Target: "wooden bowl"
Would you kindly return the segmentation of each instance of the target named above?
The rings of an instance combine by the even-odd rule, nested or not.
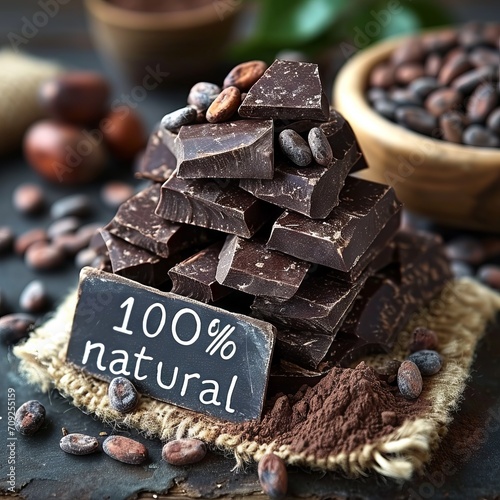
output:
[[[141,12],[120,7],[104,0],[85,0],[85,5],[90,21],[91,33],[97,48],[108,62],[131,82],[141,85],[145,88],[149,86],[181,81],[194,83],[197,78],[208,78],[222,58],[223,52],[230,37],[236,16],[242,8],[238,4],[226,9],[217,9],[217,3],[211,2],[205,5],[180,11],[166,12]]]
[[[369,73],[376,64],[388,58],[391,53],[406,37],[399,37],[376,45],[359,53],[346,63],[339,73],[334,86],[333,100],[337,109],[349,121],[355,132],[370,168],[366,173],[367,178],[392,185],[403,203],[410,210],[428,217],[437,222],[462,228],[496,232],[500,232],[500,150],[459,145],[428,137],[406,129],[386,119],[373,110],[365,97]]]

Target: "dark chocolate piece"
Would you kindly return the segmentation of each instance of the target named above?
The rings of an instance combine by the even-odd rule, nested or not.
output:
[[[155,210],[159,200],[161,187],[159,184],[154,184],[128,200],[120,206],[114,218],[105,229],[111,233],[132,244],[165,258],[191,246],[197,244],[208,244],[213,237],[205,230],[190,225],[171,222],[155,214]]]
[[[396,198],[392,187],[348,176],[340,195],[340,203],[325,220],[313,220],[305,216],[287,210],[275,221],[268,243],[269,248],[280,251],[301,259],[343,271],[347,271],[353,267],[360,255],[364,254],[392,216],[400,209],[401,204]]]
[[[240,181],[240,187],[258,198],[305,215],[311,218],[323,219],[329,215],[333,209],[339,202],[339,195],[344,185],[345,179],[351,168],[359,156],[356,145],[354,143],[343,159],[333,161],[329,167],[322,167],[316,164],[305,167],[298,167],[289,160],[283,157],[277,159],[275,165],[275,177],[271,180],[263,180],[245,179]]]
[[[193,411],[236,422],[259,419],[263,408],[275,339],[275,328],[270,324],[245,316],[231,313],[176,294],[161,292],[115,275],[84,268],[81,273],[77,304],[65,360],[86,373],[109,382],[117,376],[126,376],[140,393]]]
[[[323,91],[317,64],[292,61],[276,60],[266,71],[262,77],[252,86],[239,109],[240,116],[249,118],[298,120],[307,119],[324,121],[328,119],[329,113],[328,101]]]
[[[197,179],[191,180],[180,179],[174,175],[162,186],[160,200],[156,210],[156,214],[171,221],[204,227],[249,238],[268,221],[272,220],[276,215],[269,205],[239,188],[236,184],[229,181],[213,181]]]
[[[171,292],[203,302],[207,303],[217,301],[231,293],[231,289],[218,283],[216,279],[216,272],[219,259],[219,254],[223,245],[223,241],[215,243],[176,265],[168,273],[173,284]]]
[[[136,177],[151,180],[157,182],[163,182],[171,176],[176,167],[177,160],[172,150],[165,142],[165,137],[169,132],[160,127],[152,133],[148,142],[146,149],[139,166],[139,170],[136,174]]]
[[[237,236],[228,236],[219,257],[216,277],[218,282],[249,294],[269,296],[287,299],[295,294],[305,277],[310,267],[310,264],[281,253],[266,249],[265,244],[259,241],[246,240]]]
[[[274,171],[273,120],[240,120],[232,122],[200,124],[182,127],[175,141],[175,149],[177,156],[177,174],[179,178],[243,178],[272,179]]]
[[[377,236],[365,253],[359,257],[353,267],[347,271],[341,271],[334,269],[329,270],[330,275],[334,278],[349,282],[355,281],[363,272],[367,271],[372,274],[382,269],[390,264],[394,261],[394,257],[396,245],[391,239],[395,236],[400,226],[401,211],[399,210],[390,218],[386,225]]]
[[[113,273],[130,279],[146,285],[157,286],[168,280],[168,273],[169,265],[165,260],[145,250],[135,246],[115,236],[103,229],[99,231],[106,245],[108,251]]]
[[[302,329],[333,335],[338,331],[346,314],[349,310],[367,277],[363,275],[354,283],[342,282],[324,274],[313,276],[306,279],[294,296],[287,300],[282,300],[270,297],[256,297],[252,305],[252,310],[255,316],[268,320],[277,325],[290,329]]]

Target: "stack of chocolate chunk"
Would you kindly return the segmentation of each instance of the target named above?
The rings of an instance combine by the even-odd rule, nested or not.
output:
[[[441,289],[451,275],[440,242],[430,236],[399,232],[401,206],[392,188],[350,175],[367,166],[349,124],[327,103],[315,64],[278,60],[256,77],[250,88],[237,89],[246,93],[230,120],[206,122],[203,111],[189,106],[167,116],[150,139],[139,175],[154,182],[121,206],[113,220],[101,233],[100,247],[114,273],[185,296],[231,309],[246,310],[247,314],[266,320],[277,326],[278,334],[271,385],[282,382],[289,388],[307,381],[315,382],[333,365],[350,363],[364,353],[390,349],[409,316],[428,301]],[[219,104],[225,100],[217,93],[213,97]]]

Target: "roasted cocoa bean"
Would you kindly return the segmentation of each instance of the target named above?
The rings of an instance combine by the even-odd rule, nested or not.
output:
[[[464,127],[464,117],[461,113],[454,111],[448,111],[442,115],[439,119],[439,125],[441,129],[443,138],[450,142],[457,143],[461,143]]]
[[[425,75],[425,70],[422,64],[416,63],[405,63],[397,67],[395,71],[395,78],[397,82],[402,85],[407,85],[411,82]]]
[[[107,455],[116,460],[127,464],[138,465],[147,460],[148,456],[148,449],[141,443],[132,439],[122,436],[114,435],[105,439],[102,446],[103,450]]]
[[[490,130],[497,134],[500,134],[500,107],[499,107],[492,111],[487,120],[487,125]]]
[[[478,47],[471,51],[469,55],[469,59],[475,66],[480,67],[488,65],[489,66],[500,66],[500,55],[497,50],[485,47]]]
[[[485,66],[467,72],[452,81],[451,86],[460,92],[464,95],[467,95],[474,91],[481,82],[490,81],[495,76],[499,69],[491,66]]]
[[[461,50],[460,50],[447,58],[440,71],[437,77],[439,83],[443,85],[448,85],[457,77],[473,68],[473,66],[469,59],[467,54]]]
[[[193,106],[186,106],[186,107],[179,109],[168,114],[163,117],[161,121],[161,126],[168,130],[174,131],[182,126],[191,124],[195,122],[197,118],[197,109]]]
[[[220,93],[222,89],[217,85],[212,83],[206,82],[199,82],[192,87],[189,93],[188,98],[188,104],[194,106],[199,110],[206,111],[215,99]]]
[[[112,181],[105,184],[102,188],[100,194],[101,199],[104,204],[109,207],[115,209],[119,207],[123,203],[133,196],[134,192],[134,188],[129,184],[124,182],[118,181]]]
[[[298,133],[290,129],[284,129],[279,135],[279,143],[282,150],[288,158],[298,166],[308,166],[312,161],[312,154],[308,144]]]
[[[481,147],[490,147],[495,148],[500,147],[500,139],[488,129],[480,125],[475,124],[471,125],[464,130],[463,137],[463,143],[467,145]]]
[[[94,437],[79,433],[71,433],[63,436],[60,441],[60,446],[61,450],[68,454],[79,455],[87,455],[95,452],[99,449],[99,445],[98,440]]]
[[[0,254],[6,253],[10,251],[14,242],[14,234],[11,228],[6,226],[0,226]]]
[[[450,260],[458,260],[466,262],[473,265],[479,265],[485,258],[485,254],[484,249],[479,239],[466,236],[462,236],[451,240],[447,244],[445,249],[447,255]]]
[[[477,274],[477,277],[480,281],[494,289],[500,289],[500,266],[491,264],[490,264],[479,267]]]
[[[451,261],[450,267],[454,277],[458,279],[465,277],[474,277],[474,271],[472,267],[466,263],[461,261]]]
[[[272,499],[280,499],[286,496],[288,488],[288,477],[286,467],[284,461],[279,457],[273,453],[267,453],[259,460],[258,467],[258,475],[261,486],[265,494],[266,494]]]
[[[422,62],[424,59],[426,54],[424,45],[422,39],[415,37],[407,40],[397,47],[393,52],[391,58],[392,63],[397,66],[406,63],[414,62],[417,63]]]
[[[33,184],[22,184],[15,189],[13,195],[13,203],[14,207],[18,212],[29,215],[40,213],[45,206],[45,197],[43,191],[40,186]]]
[[[369,76],[370,80],[370,86],[384,89],[388,89],[390,87],[394,84],[394,68],[390,65],[385,63],[381,63],[374,67]]]
[[[97,255],[94,249],[86,248],[77,253],[75,257],[75,266],[80,269],[86,266],[91,266]]]
[[[47,230],[47,234],[50,239],[54,239],[62,235],[73,233],[79,229],[81,225],[81,221],[79,218],[72,216],[68,216],[57,220],[50,225]]]
[[[41,242],[33,244],[29,247],[25,254],[25,262],[28,267],[35,270],[44,271],[57,269],[63,265],[65,261],[65,254],[62,249],[55,245],[51,245]]]
[[[134,385],[126,377],[115,377],[109,384],[108,392],[109,404],[115,410],[121,413],[127,413],[133,411],[136,407],[139,401],[139,395]]]
[[[239,89],[233,85],[225,88],[212,103],[208,109],[205,118],[210,123],[220,123],[229,120],[237,111],[241,103],[241,94]]]
[[[178,439],[168,442],[163,446],[162,455],[163,460],[172,465],[181,466],[193,464],[201,461],[206,456],[207,448],[204,442],[197,439],[189,438],[185,438],[183,439]]]
[[[5,345],[11,345],[16,343],[22,339],[28,336],[36,320],[34,316],[22,313],[15,313],[2,316],[0,319],[0,342]]]
[[[399,106],[421,106],[422,102],[421,98],[406,88],[397,88],[393,90],[389,93],[390,99],[395,102]]]
[[[498,102],[498,95],[495,86],[489,83],[485,83],[478,86],[471,96],[467,106],[467,117],[471,123],[483,123],[496,106]]]
[[[438,89],[428,95],[425,101],[425,107],[433,116],[438,117],[447,111],[459,109],[463,102],[463,96],[456,89],[448,88],[441,88],[443,89]]]
[[[442,358],[436,351],[432,350],[420,350],[411,354],[408,358],[408,360],[414,363],[418,368],[422,376],[431,376],[437,373],[441,370],[442,364]]]
[[[20,295],[19,302],[20,307],[25,311],[31,313],[38,313],[47,309],[50,304],[49,297],[45,286],[43,282],[39,280],[33,280],[24,288]]]
[[[409,349],[411,353],[422,350],[433,350],[437,349],[438,345],[438,338],[436,333],[432,330],[425,327],[418,327],[412,332],[412,336],[410,342]]]
[[[254,60],[239,64],[231,70],[224,80],[223,87],[226,88],[233,86],[238,88],[242,92],[247,92],[262,76],[267,69],[267,65],[264,61]]]
[[[441,70],[443,62],[443,58],[439,54],[431,53],[427,58],[424,66],[426,75],[432,77],[436,78]]]
[[[314,159],[319,165],[326,166],[330,165],[333,159],[333,154],[331,146],[324,132],[321,128],[317,127],[313,127],[309,132],[308,137],[308,142],[312,155]]]
[[[404,397],[408,399],[414,399],[418,398],[422,391],[423,385],[422,376],[416,364],[408,360],[402,361],[402,363],[398,371],[397,381],[399,390]]]
[[[385,117],[391,120],[395,119],[395,114],[397,109],[397,105],[392,101],[387,98],[383,98],[375,101],[373,104],[374,109],[380,114]]]
[[[411,106],[404,106],[397,109],[395,115],[396,121],[407,128],[426,135],[432,135],[437,127],[437,123],[436,118],[422,108]]]
[[[23,256],[26,252],[33,244],[41,242],[48,242],[48,236],[46,231],[40,228],[34,228],[22,234],[17,238],[15,242],[14,247],[16,254]]]
[[[44,407],[38,400],[30,400],[21,405],[15,413],[14,425],[16,430],[23,435],[31,435],[38,431],[45,421],[46,412]]]
[[[424,76],[416,79],[409,84],[408,89],[415,95],[420,99],[424,99],[432,92],[438,89],[440,85],[434,77]]]
[[[51,218],[55,220],[70,216],[81,217],[85,217],[91,214],[93,210],[93,204],[91,200],[87,195],[81,194],[75,194],[62,198],[54,203],[52,205],[50,211]]]

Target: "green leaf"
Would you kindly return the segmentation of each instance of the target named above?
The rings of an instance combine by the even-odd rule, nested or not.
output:
[[[349,0],[261,0],[261,7],[260,18],[256,30],[256,38],[265,39],[268,44],[283,47],[294,47],[309,42],[331,26],[349,3]]]

